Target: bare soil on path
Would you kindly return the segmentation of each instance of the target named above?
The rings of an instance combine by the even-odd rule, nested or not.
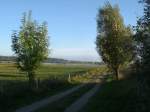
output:
[[[53,96],[46,98],[40,101],[38,101],[30,105],[17,109],[15,112],[32,112],[38,110],[38,109],[43,107],[49,104],[62,98],[74,92],[82,87],[86,85],[87,84],[81,84],[81,85],[74,87],[73,88],[68,90],[64,92],[62,92]]]
[[[80,98],[69,107],[63,112],[78,112],[81,108],[85,106],[89,100],[96,92],[99,88],[100,86],[100,84],[96,84],[91,90],[86,93]]]

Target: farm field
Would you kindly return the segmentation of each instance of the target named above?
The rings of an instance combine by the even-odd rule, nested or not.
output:
[[[38,86],[36,91],[33,91],[29,90],[28,85],[28,79],[25,73],[21,72],[16,68],[15,64],[9,63],[1,63],[0,66],[0,101],[4,103],[1,105],[0,106],[0,111],[7,112],[9,112],[13,111],[18,108],[32,103],[33,102],[37,101],[44,98],[61,92],[78,85],[82,82],[81,81],[76,83],[75,80],[73,83],[68,81],[68,76],[72,77],[76,75],[80,76],[83,74],[84,74],[89,71],[94,70],[98,68],[98,66],[88,65],[80,65],[74,64],[76,65],[66,64],[43,64],[36,72],[36,79],[40,80],[40,82],[38,82]]]
[[[36,77],[39,78],[43,79],[48,78],[62,78],[60,79],[67,77],[68,77],[69,73],[71,75],[77,73],[81,72],[81,73],[97,67],[97,65],[88,65],[72,64],[44,64],[38,69],[37,69],[36,73]],[[27,80],[27,77],[24,72],[19,71],[16,66],[15,64],[9,63],[1,63],[0,66],[0,80]]]

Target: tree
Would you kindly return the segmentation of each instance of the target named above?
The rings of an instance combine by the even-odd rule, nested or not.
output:
[[[150,70],[150,0],[140,0],[140,3],[142,3],[144,7],[144,12],[143,16],[139,18],[137,22],[137,26],[135,28],[136,33],[135,35],[135,39],[137,43],[137,54],[140,58],[139,59],[139,67],[137,67],[138,73],[137,72],[138,79],[137,77],[138,81],[137,81],[138,83],[137,90],[138,92],[137,97],[138,95],[139,100],[138,100],[141,106],[142,107],[138,110],[141,112],[145,112],[149,110],[149,105],[147,105],[147,102],[149,102],[150,93],[149,95],[150,87],[150,74],[149,76]]]
[[[112,7],[110,3],[108,1],[103,8],[100,8],[98,13],[97,20],[97,33],[96,44],[98,53],[100,54],[102,59],[108,66],[113,72],[115,75],[116,79],[118,79],[119,72],[120,66],[132,60],[133,55],[132,50],[133,52],[132,39],[132,32],[130,28],[131,27],[126,27],[123,22],[123,19],[120,14],[118,6],[116,6]]]
[[[22,19],[22,24],[18,32],[16,31],[13,32],[12,37],[12,49],[16,55],[17,57],[16,62],[19,69],[27,73],[29,79],[29,83],[31,87],[34,87],[35,85],[35,71],[39,66],[43,60],[45,60],[48,56],[49,51],[48,48],[49,45],[48,41],[49,37],[48,36],[47,24],[45,22],[40,25],[36,23],[38,22],[32,20],[31,15],[31,10],[28,14],[28,16],[25,12]]]
[[[139,53],[138,55],[142,58],[140,59],[141,63],[142,70],[146,72],[150,72],[149,68],[150,66],[150,1],[148,0],[142,0],[139,2],[144,4],[144,15],[137,21],[136,32],[135,38],[138,44],[137,43],[138,52],[139,50],[138,54]]]

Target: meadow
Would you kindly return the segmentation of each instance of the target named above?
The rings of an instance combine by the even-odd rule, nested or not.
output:
[[[16,110],[16,109],[48,97],[61,92],[85,82],[92,79],[97,80],[98,77],[103,74],[108,74],[108,68],[105,66],[92,65],[70,64],[43,64],[36,72],[36,80],[41,80],[38,83],[38,88],[34,91],[30,91],[28,83],[28,79],[25,73],[18,70],[15,64],[9,63],[1,63],[0,66],[0,101],[3,102],[0,106],[0,111],[5,112],[12,112]],[[136,91],[136,81],[135,76],[131,77],[128,76],[133,69],[126,68],[122,68],[121,73],[119,74],[124,74],[124,78],[120,77],[121,79],[117,81],[112,79],[110,76],[93,97],[83,109],[81,109],[81,112],[99,112],[101,111],[106,112],[110,111],[111,112],[118,111],[122,112],[135,111],[137,104],[137,100]],[[37,112],[44,111],[42,112],[47,112],[51,111],[56,112],[62,112],[71,104],[79,98],[93,87],[93,85],[89,85],[61,99],[61,101],[57,101],[45,107],[38,110]],[[72,81],[68,80],[70,73],[71,80]]]
[[[28,80],[26,73],[19,71],[14,63],[1,63],[0,66],[0,101],[4,103],[0,105],[0,111],[8,112],[13,111],[18,108],[28,104],[30,104],[35,101],[37,101],[41,99],[55,94],[68,89],[81,83],[81,81],[79,82],[74,80],[71,82],[70,83],[68,79],[70,74],[71,79],[72,78],[78,76],[78,77],[81,76],[89,71],[97,69],[99,67],[96,65],[92,65],[72,64],[42,64],[40,68],[36,70],[36,75],[37,87],[35,91],[33,91],[29,89]]]
[[[86,71],[91,69],[92,68],[96,67],[96,65],[94,66],[95,65],[90,65],[74,64],[44,64],[36,70],[36,78],[44,79],[47,78],[67,78],[69,74],[71,75],[77,73]],[[15,64],[11,63],[1,63],[0,66],[0,80],[27,80],[27,76],[26,73],[22,72],[18,69],[17,68]]]

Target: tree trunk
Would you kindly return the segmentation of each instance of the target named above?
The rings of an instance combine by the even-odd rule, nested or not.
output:
[[[35,87],[35,74],[32,72],[28,72],[29,83],[30,89],[34,89]]]
[[[115,71],[115,79],[118,80],[119,80],[119,68],[116,68]]]

